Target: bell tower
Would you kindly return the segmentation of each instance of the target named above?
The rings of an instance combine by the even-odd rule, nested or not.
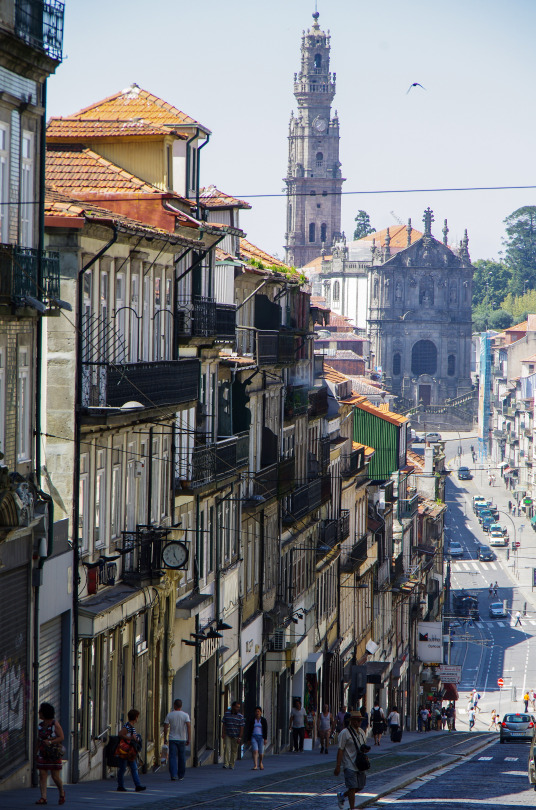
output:
[[[287,215],[285,241],[286,262],[297,267],[301,267],[320,255],[324,245],[328,250],[341,229],[341,192],[343,180],[339,158],[339,123],[337,112],[332,116],[331,109],[336,90],[336,74],[330,72],[330,34],[321,30],[318,22],[319,12],[314,12],[312,27],[302,35],[300,72],[294,74],[294,93],[297,103],[297,114],[292,113],[289,126],[289,151],[287,175],[284,179],[287,187]]]

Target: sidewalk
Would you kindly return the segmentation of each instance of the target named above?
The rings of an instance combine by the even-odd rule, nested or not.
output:
[[[268,808],[267,798],[275,792],[282,798],[292,795],[325,796],[327,807],[336,807],[335,788],[342,788],[342,777],[333,777],[337,746],[331,746],[327,757],[318,752],[286,753],[265,757],[265,771],[252,772],[251,754],[247,751],[245,759],[236,763],[235,771],[224,770],[221,765],[210,765],[187,770],[184,782],[171,782],[167,769],[141,775],[142,784],[148,786],[145,792],[135,793],[129,775],[126,781],[129,795],[117,792],[115,779],[86,782],[65,786],[66,806],[71,810],[85,810],[89,807],[112,809],[128,807],[143,810],[177,810],[203,804],[207,807],[223,807],[227,810],[249,810],[255,806]],[[379,748],[372,747],[370,754],[372,769],[367,773],[367,790],[358,796],[358,807],[372,802],[380,796],[402,787],[414,779],[467,756],[494,740],[493,735],[438,732],[404,732],[403,742],[395,745],[385,738]],[[40,795],[38,787],[0,792],[0,807],[13,810],[33,805]],[[48,805],[57,805],[58,791],[49,785],[47,795]],[[298,782],[293,786],[287,785],[294,780]]]

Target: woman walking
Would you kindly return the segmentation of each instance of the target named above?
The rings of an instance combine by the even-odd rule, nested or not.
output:
[[[395,704],[387,718],[387,722],[390,729],[390,733],[391,741],[399,741],[394,739],[395,738],[400,727],[400,716],[398,712],[398,708]]]
[[[497,713],[495,709],[494,708],[491,712],[491,721],[488,730],[494,730],[492,731],[498,730],[498,718]]]
[[[63,805],[65,801],[65,792],[60,774],[62,764],[64,734],[60,725],[55,719],[54,707],[49,703],[44,702],[40,705],[39,712],[40,724],[39,722],[36,754],[37,760],[37,768],[39,772],[39,781],[41,796],[36,805],[47,805],[47,787],[48,775],[50,774],[59,791],[59,805]]]
[[[137,762],[137,753],[138,747],[141,743],[141,737],[137,732],[135,726],[139,718],[140,714],[139,710],[130,709],[127,716],[128,718],[118,735],[129,743],[134,749],[132,759],[128,758],[120,758],[120,762],[117,772],[117,778],[118,784],[117,791],[123,792],[127,791],[124,785],[124,777],[126,772],[127,764],[130,769],[136,792],[147,790],[146,787],[141,785],[139,777]]]
[[[324,704],[322,712],[318,716],[317,725],[317,729],[321,747],[319,752],[322,753],[328,754],[329,739],[334,725],[333,717],[329,709],[328,704]]]
[[[262,715],[262,708],[258,705],[255,709],[254,717],[249,720],[246,732],[246,740],[250,740],[251,744],[253,761],[253,770],[264,769],[263,761],[264,755],[264,748],[267,743],[267,737],[268,731],[266,718]]]

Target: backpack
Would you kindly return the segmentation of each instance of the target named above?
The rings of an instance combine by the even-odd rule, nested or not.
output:
[[[119,767],[120,761],[119,757],[114,756],[119,743],[120,737],[117,735],[110,735],[107,743],[104,750],[105,760],[107,767]]]
[[[372,720],[373,718],[373,723],[381,723],[383,719],[381,709],[377,708],[379,709],[374,708],[373,711],[373,715]]]
[[[362,772],[367,770],[371,767],[369,758],[363,750],[362,752],[362,744],[359,743],[359,735],[355,733],[353,729],[349,725],[348,730],[353,740],[356,750],[356,757],[355,762],[358,772]]]

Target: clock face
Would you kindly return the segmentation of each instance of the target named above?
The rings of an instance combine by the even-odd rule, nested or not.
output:
[[[171,569],[175,569],[184,568],[188,562],[189,552],[187,546],[183,543],[179,541],[172,541],[165,545],[162,551],[162,560],[165,566]]]
[[[320,133],[324,132],[327,128],[328,123],[326,119],[322,117],[317,117],[313,122],[313,126],[317,132],[321,132]]]

